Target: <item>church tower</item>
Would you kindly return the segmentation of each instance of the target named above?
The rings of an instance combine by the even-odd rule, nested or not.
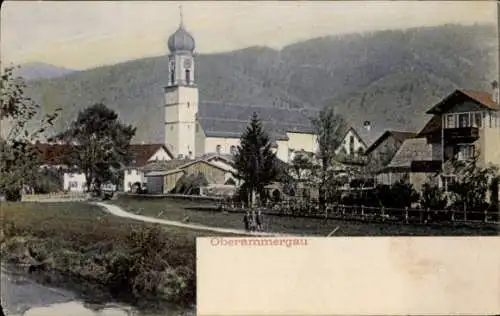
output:
[[[195,65],[194,58],[195,41],[191,34],[187,32],[183,24],[182,11],[179,28],[168,38],[169,59],[168,76],[168,84],[165,88],[165,144],[176,158],[180,156],[194,158],[195,152],[195,140],[196,118],[198,107],[198,90],[195,80]]]

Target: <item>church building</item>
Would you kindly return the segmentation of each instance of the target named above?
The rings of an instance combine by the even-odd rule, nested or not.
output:
[[[316,113],[312,110],[280,108],[269,106],[246,104],[234,104],[205,100],[199,100],[199,93],[196,78],[196,62],[194,57],[195,41],[192,35],[186,30],[181,17],[179,28],[168,38],[169,60],[169,70],[166,87],[164,88],[165,98],[164,114],[165,144],[174,157],[195,158],[208,153],[233,154],[239,144],[241,134],[248,125],[253,113],[257,113],[264,127],[272,139],[274,148],[278,158],[288,163],[293,152],[302,150],[316,153],[317,143],[310,119]]]

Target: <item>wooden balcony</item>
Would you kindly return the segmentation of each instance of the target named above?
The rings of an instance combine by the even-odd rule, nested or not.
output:
[[[412,160],[410,170],[411,168],[411,172],[415,172],[432,173],[441,171],[441,166],[442,162],[439,160],[428,160],[426,161],[413,161]]]
[[[476,127],[466,127],[462,128],[448,128],[444,129],[444,136],[445,142],[449,144],[458,143],[468,143],[476,141],[479,137],[479,129]]]

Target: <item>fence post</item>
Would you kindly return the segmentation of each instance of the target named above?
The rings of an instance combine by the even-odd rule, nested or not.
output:
[[[362,205],[361,208],[361,218],[364,219],[364,205]]]
[[[408,207],[405,207],[405,222],[407,225],[409,221],[407,220],[409,220],[408,217]]]
[[[383,205],[381,208],[381,212],[382,222],[385,222],[385,208]]]
[[[346,217],[345,216],[345,206],[343,205],[341,206],[342,210],[342,218]]]
[[[451,211],[451,220],[453,224],[455,221],[455,211],[453,208]]]
[[[487,223],[488,221],[487,209],[485,209],[484,212],[484,223]]]
[[[424,223],[423,222],[423,209],[421,208],[419,208],[420,218],[420,224]]]
[[[464,222],[467,222],[467,208],[465,204],[464,207]]]
[[[428,207],[426,210],[427,215],[426,218],[426,224],[430,219],[430,210]]]

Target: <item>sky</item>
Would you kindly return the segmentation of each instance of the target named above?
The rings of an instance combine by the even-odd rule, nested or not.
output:
[[[267,46],[277,49],[299,41],[322,36],[386,29],[395,29],[422,26],[433,26],[451,23],[469,24],[480,23],[498,23],[496,1],[348,1],[327,1],[317,2],[301,1],[279,2],[244,1],[240,2],[216,1],[183,2],[182,7],[184,24],[196,41],[196,52],[201,53],[225,52],[250,46]],[[146,57],[167,54],[166,41],[179,25],[179,2],[145,1],[16,1],[3,2],[1,13],[1,48],[3,64],[19,64],[36,61],[73,69],[84,69]]]

